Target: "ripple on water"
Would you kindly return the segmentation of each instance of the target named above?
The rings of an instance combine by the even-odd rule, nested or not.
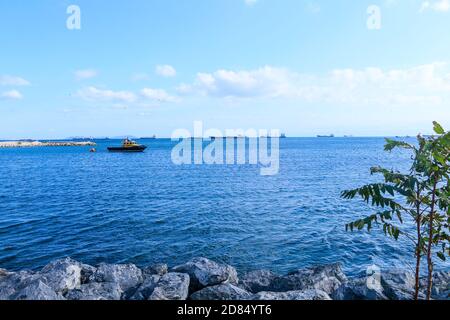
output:
[[[282,139],[281,144],[280,174],[272,177],[260,177],[258,166],[176,166],[171,163],[170,154],[173,143],[168,140],[151,140],[144,142],[150,146],[147,153],[133,155],[109,154],[106,150],[107,143],[99,141],[96,154],[90,154],[86,148],[0,149],[0,267],[11,269],[40,268],[50,260],[69,255],[86,263],[113,262],[132,262],[142,265],[159,262],[182,263],[194,256],[205,256],[235,265],[241,270],[268,268],[280,272],[285,272],[309,265],[340,261],[344,263],[347,273],[357,273],[373,263],[388,267],[412,263],[407,242],[387,240],[381,233],[345,233],[344,224],[367,211],[367,207],[359,202],[343,200],[339,196],[342,190],[358,186],[374,178],[369,175],[368,169],[375,164],[407,168],[408,154],[383,153],[383,139]]]

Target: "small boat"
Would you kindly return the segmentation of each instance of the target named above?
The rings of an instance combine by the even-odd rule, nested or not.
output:
[[[318,138],[333,138],[336,136],[333,134],[329,134],[331,135],[317,135]]]
[[[108,151],[113,152],[143,152],[147,147],[143,145],[138,144],[134,141],[130,140],[127,138],[122,142],[122,146],[120,147],[108,147]]]

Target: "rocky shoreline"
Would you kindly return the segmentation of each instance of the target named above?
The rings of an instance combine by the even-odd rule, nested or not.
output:
[[[95,267],[68,258],[51,262],[38,272],[25,271],[11,272],[0,268],[0,300],[408,300],[413,298],[414,275],[409,272],[394,270],[380,273],[380,286],[368,288],[366,277],[348,278],[342,270],[342,266],[338,263],[301,269],[285,275],[279,275],[267,270],[259,270],[239,275],[234,267],[212,261],[206,258],[194,258],[184,264],[170,268],[165,263],[139,268],[133,264],[101,264]],[[435,273],[434,280],[433,299],[448,300],[450,292],[450,271]],[[425,298],[423,292],[420,298]]]
[[[84,142],[64,141],[49,142],[31,141],[1,141],[0,144],[0,148],[17,148],[40,147],[65,147],[88,146],[94,146],[97,144],[94,142],[88,141]]]

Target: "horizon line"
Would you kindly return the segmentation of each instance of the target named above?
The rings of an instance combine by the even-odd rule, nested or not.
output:
[[[126,135],[122,136],[116,136],[110,137],[106,136],[90,137],[82,137],[48,138],[16,138],[8,139],[0,138],[0,141],[4,142],[9,141],[49,141],[56,140],[54,141],[75,140],[119,140],[127,138],[139,140],[171,140],[173,137],[168,137],[160,136],[162,137],[142,136],[141,137],[130,135]],[[312,138],[325,139],[357,138],[415,138],[418,134],[413,135],[337,135],[333,136],[319,135],[289,136],[283,137],[278,137],[281,139]],[[225,136],[221,137],[214,137],[217,138],[250,138],[246,136],[240,137],[230,137]],[[189,137],[192,139],[210,139],[213,137]],[[429,136],[433,134],[422,134],[422,136]],[[271,136],[267,136],[264,138],[271,138]],[[256,138],[263,138],[263,136],[260,136]]]

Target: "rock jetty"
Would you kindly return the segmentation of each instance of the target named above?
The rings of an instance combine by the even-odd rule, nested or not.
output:
[[[413,297],[414,278],[412,273],[398,270],[382,272],[379,286],[368,288],[366,277],[347,278],[339,263],[300,269],[285,275],[279,275],[267,270],[252,271],[241,275],[232,266],[215,262],[205,258],[195,258],[181,265],[170,268],[165,264],[158,264],[140,268],[133,264],[101,264],[95,267],[67,258],[51,262],[38,272],[26,271],[10,272],[0,268],[0,300],[407,300]],[[436,272],[434,280],[433,299],[448,300],[450,292],[450,271]],[[425,297],[422,291],[421,298]]]
[[[45,142],[35,141],[3,141],[5,142],[0,142],[0,148],[18,148],[41,147],[65,147],[88,146],[94,146],[97,144],[94,142],[88,141],[84,142],[64,141]]]

